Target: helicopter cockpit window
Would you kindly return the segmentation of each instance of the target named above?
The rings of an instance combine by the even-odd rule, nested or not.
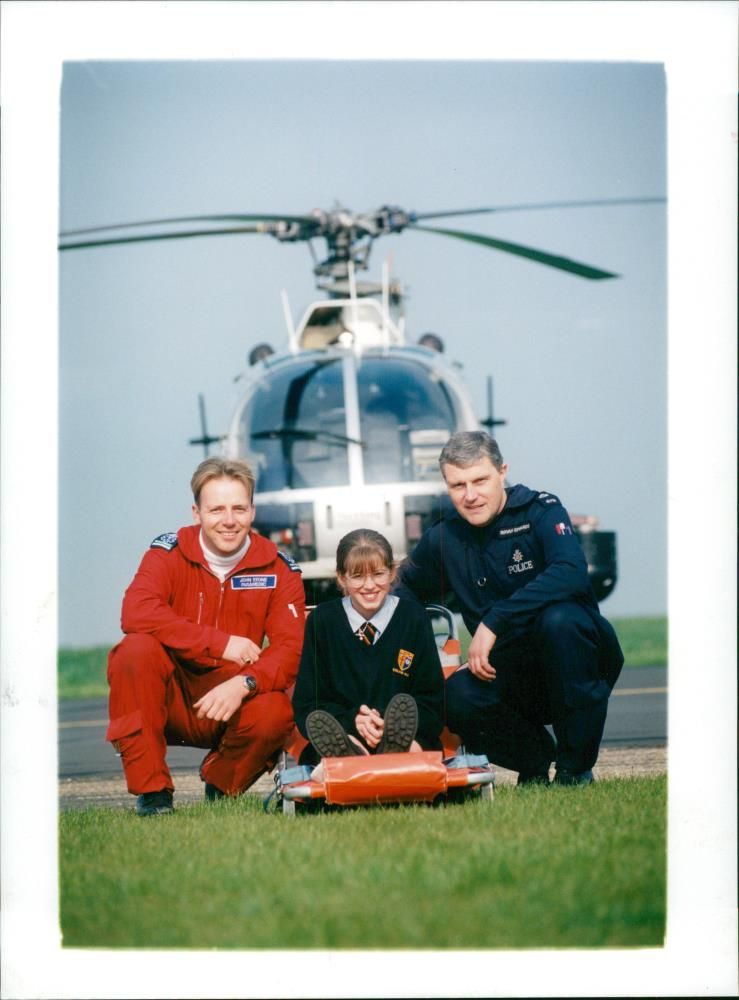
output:
[[[240,434],[257,476],[256,491],[261,492],[285,489],[297,489],[348,484],[349,478],[342,366],[338,359],[299,361],[273,373],[259,385],[247,402],[240,418]]]
[[[365,444],[363,451],[364,477],[366,483],[428,481],[439,480],[438,456],[449,435],[456,429],[457,419],[453,401],[449,388],[435,372],[413,361],[389,357],[364,358],[359,369],[358,380],[359,404],[361,419],[361,437]]]

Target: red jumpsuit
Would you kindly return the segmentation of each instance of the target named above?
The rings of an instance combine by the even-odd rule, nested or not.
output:
[[[109,655],[108,667],[110,724],[106,736],[121,755],[129,792],[137,794],[175,788],[165,760],[167,744],[209,748],[200,768],[201,779],[234,796],[248,788],[271,764],[293,729],[293,713],[286,689],[294,683],[303,642],[305,599],[301,575],[296,565],[278,553],[274,543],[251,531],[248,552],[223,583],[209,569],[199,542],[200,526],[192,525],[154,540],[125,594],[122,609],[122,631],[127,634]],[[214,686],[238,674],[250,674],[257,679],[257,694],[248,698],[226,723],[197,718],[193,704]],[[245,666],[221,658],[231,635],[246,636],[261,648],[266,635],[270,643],[256,663]]]

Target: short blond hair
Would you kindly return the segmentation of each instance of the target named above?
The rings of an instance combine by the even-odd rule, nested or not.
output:
[[[249,464],[243,460],[214,457],[206,459],[198,465],[191,479],[191,487],[195,505],[199,506],[202,489],[210,480],[218,478],[228,478],[241,481],[245,487],[249,496],[250,504],[253,500],[255,485],[255,476]]]

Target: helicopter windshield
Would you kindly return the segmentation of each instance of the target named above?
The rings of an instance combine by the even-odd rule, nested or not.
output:
[[[341,361],[335,358],[323,361],[299,361],[273,373],[261,382],[243,410],[240,420],[240,432],[257,475],[257,492],[327,486],[348,485],[349,477],[343,380]]]
[[[410,358],[382,355],[365,355],[355,367],[343,365],[341,357],[299,359],[265,374],[245,403],[239,421],[241,447],[257,473],[256,491],[262,493],[286,489],[306,489],[350,485],[349,447],[360,445],[364,484],[437,481],[440,476],[437,457],[450,434],[457,428],[459,417],[451,389],[438,373]],[[358,401],[359,415],[347,414],[347,400]],[[353,378],[356,372],[356,389],[346,390],[344,378]],[[359,437],[349,436],[348,427],[359,430]],[[356,486],[359,467],[355,468],[351,484]]]
[[[358,384],[361,436],[366,445],[363,451],[364,481],[369,484],[388,482],[430,481],[439,479],[438,455],[449,436],[456,428],[457,419],[450,391],[441,378],[425,366],[408,359],[365,357],[358,371]]]

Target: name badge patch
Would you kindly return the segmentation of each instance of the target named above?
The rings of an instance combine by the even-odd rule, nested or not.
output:
[[[237,590],[265,589],[273,589],[276,587],[277,575],[242,575],[231,578],[231,585],[232,589]]]
[[[498,537],[501,538],[517,535],[530,532],[531,528],[531,522],[526,522],[513,527],[500,529],[498,533]]]

